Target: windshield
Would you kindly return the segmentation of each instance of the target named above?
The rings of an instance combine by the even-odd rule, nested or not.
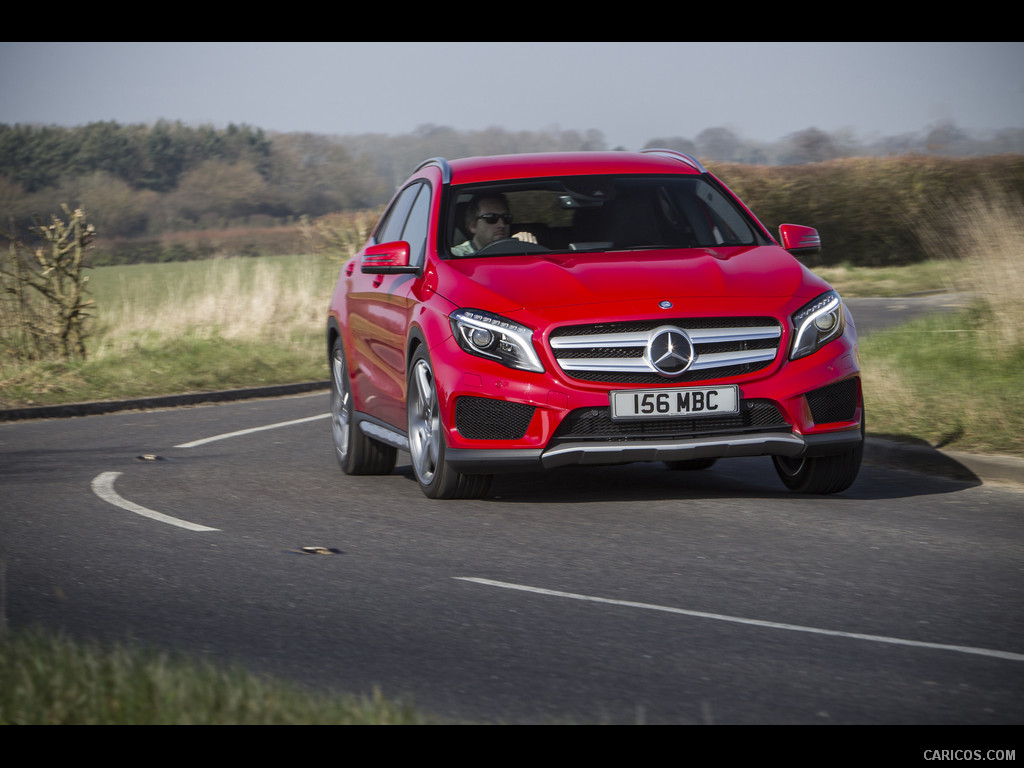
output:
[[[743,214],[725,194],[703,177],[674,175],[626,177],[588,176],[541,179],[454,187],[454,204],[449,207],[448,252],[458,258],[528,253],[710,247],[762,244],[761,238]]]

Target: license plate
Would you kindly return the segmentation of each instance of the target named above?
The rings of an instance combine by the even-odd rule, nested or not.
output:
[[[733,414],[739,411],[739,395],[737,386],[718,387],[616,391],[610,393],[612,419],[650,419]]]

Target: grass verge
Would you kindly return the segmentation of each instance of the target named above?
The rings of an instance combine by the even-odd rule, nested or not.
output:
[[[334,697],[316,694],[285,682],[259,677],[238,668],[226,668],[127,645],[104,646],[93,642],[78,642],[37,629],[0,632],[0,725],[28,724],[41,725],[165,725],[212,724],[266,725],[283,724],[396,725],[429,724],[429,720],[409,706],[388,701],[382,695]]]
[[[935,259],[956,257],[951,263],[976,301],[970,310],[951,316],[933,316],[897,329],[867,336],[861,344],[868,431],[922,439],[934,446],[987,453],[1024,456],[1024,302],[1024,272],[1019,265],[1019,248],[1024,236],[1024,206],[1018,196],[990,188],[963,200],[945,204],[916,225],[918,236]],[[952,226],[953,237],[936,234],[950,229],[928,224],[933,220]]]
[[[862,338],[860,346],[868,434],[912,442],[924,441],[933,446],[971,452],[1024,456],[1024,344],[1009,348],[993,347],[991,335],[993,310],[984,304],[958,314],[929,316],[895,329],[873,333]]]
[[[97,309],[86,360],[15,362],[0,360],[0,408],[32,406],[221,390],[323,380],[328,376],[323,328],[328,301],[337,275],[338,264],[322,257],[295,256],[223,259],[207,261],[97,268],[92,271],[90,284]]]
[[[970,282],[964,278],[964,266],[956,260],[938,259],[904,266],[880,267],[864,267],[847,265],[816,267],[813,271],[831,284],[845,298],[870,297],[897,297],[923,293],[970,289]]]

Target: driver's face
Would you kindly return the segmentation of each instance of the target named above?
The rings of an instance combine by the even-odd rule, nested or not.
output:
[[[473,241],[478,249],[498,240],[510,238],[511,224],[505,221],[509,213],[508,208],[499,200],[484,199],[480,203],[480,208],[475,221],[469,226],[473,236]]]

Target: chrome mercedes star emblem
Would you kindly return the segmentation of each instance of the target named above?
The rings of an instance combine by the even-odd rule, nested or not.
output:
[[[679,328],[671,327],[660,327],[651,333],[644,355],[648,363],[660,374],[664,376],[676,376],[686,371],[692,363],[695,357],[693,345],[686,333]]]

